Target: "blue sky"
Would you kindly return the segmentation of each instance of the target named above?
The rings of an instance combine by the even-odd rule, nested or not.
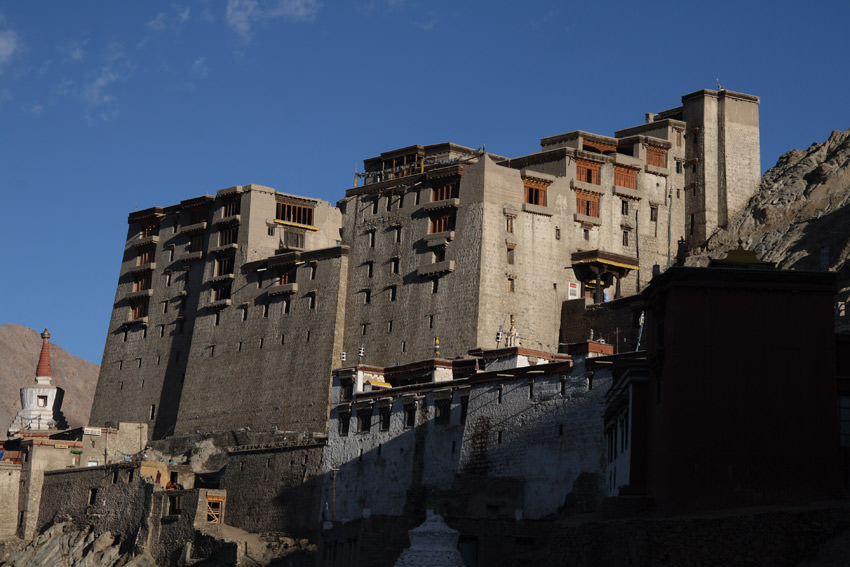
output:
[[[236,184],[257,183],[334,202],[342,197],[363,159],[399,146],[450,141],[513,157],[536,151],[541,137],[578,129],[607,134],[642,122],[644,114],[678,106],[682,94],[715,86],[717,77],[725,88],[760,95],[762,170],[774,164],[780,153],[826,139],[832,130],[848,128],[850,2],[699,2],[542,2],[381,0],[341,2],[310,0],[224,0],[200,2],[0,2],[0,189],[4,206],[0,322],[50,329],[57,344],[77,355],[100,364],[126,233],[126,215],[133,210],[174,203]]]

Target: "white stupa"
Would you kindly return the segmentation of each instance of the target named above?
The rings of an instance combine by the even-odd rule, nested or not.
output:
[[[459,532],[446,525],[442,517],[431,510],[426,510],[427,517],[424,523],[408,532],[411,546],[403,551],[393,566],[398,567],[464,567],[464,563],[457,547]]]
[[[8,430],[9,436],[26,431],[50,430],[56,427],[54,408],[59,390],[52,382],[52,371],[50,363],[49,340],[51,335],[46,328],[41,335],[43,340],[42,347],[36,371],[35,385],[22,387],[20,391],[22,409],[17,414]]]

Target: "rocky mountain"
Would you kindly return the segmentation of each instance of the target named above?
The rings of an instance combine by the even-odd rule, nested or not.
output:
[[[792,150],[782,155],[774,166],[763,175],[759,189],[742,212],[731,220],[726,228],[717,230],[702,248],[692,251],[686,263],[690,265],[706,265],[711,258],[724,257],[729,250],[737,247],[740,240],[744,248],[755,251],[762,261],[775,262],[778,268],[800,270],[828,270],[839,272],[840,288],[836,313],[837,330],[850,330],[850,306],[846,305],[850,291],[850,129],[843,131],[834,131],[825,142],[812,144],[807,150]]]
[[[36,367],[42,344],[40,333],[26,327],[12,324],[5,324],[0,327],[0,435],[3,435],[20,408],[20,388],[34,383]],[[50,348],[51,362],[54,384],[64,390],[62,409],[69,426],[75,427],[87,424],[98,376],[99,366],[70,354],[52,342]]]

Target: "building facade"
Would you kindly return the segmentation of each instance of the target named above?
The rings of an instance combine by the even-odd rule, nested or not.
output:
[[[400,148],[366,160],[358,181],[335,206],[323,201],[281,193],[260,185],[233,186],[214,195],[132,213],[91,421],[93,425],[115,427],[121,421],[147,424],[152,437],[245,427],[264,430],[323,431],[327,427],[331,371],[352,361],[379,366],[401,365],[436,357],[451,359],[476,348],[523,347],[556,354],[569,321],[561,308],[566,301],[583,298],[597,302],[638,293],[648,282],[655,266],[669,267],[678,241],[696,245],[741,208],[755,190],[759,178],[758,98],[729,91],[704,91],[684,95],[682,106],[647,116],[647,123],[606,136],[576,131],[541,139],[541,151],[512,159],[450,143]]]

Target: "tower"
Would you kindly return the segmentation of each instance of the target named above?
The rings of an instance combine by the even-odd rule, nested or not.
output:
[[[717,91],[711,90],[700,90],[682,97],[682,118],[687,124],[686,141],[685,182],[686,204],[685,231],[688,245],[701,245],[718,228],[725,227],[731,217],[740,212],[757,189],[760,178],[759,97],[722,89]]]
[[[18,413],[14,419],[8,431],[9,435],[17,434],[24,430],[46,430],[56,428],[57,424],[64,425],[64,419],[59,412],[61,404],[62,390],[53,385],[49,345],[50,334],[46,328],[42,334],[42,346],[36,370],[35,385],[25,386],[20,391],[22,409]]]

